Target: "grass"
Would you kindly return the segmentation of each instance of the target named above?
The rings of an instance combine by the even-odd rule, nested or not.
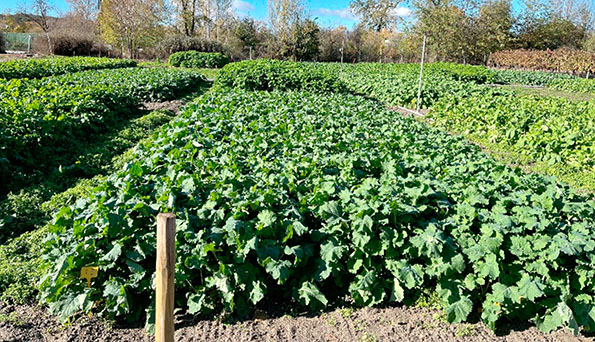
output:
[[[218,74],[221,69],[213,69],[205,68],[202,68],[198,69],[193,69],[202,73],[206,78],[210,80],[214,80]]]

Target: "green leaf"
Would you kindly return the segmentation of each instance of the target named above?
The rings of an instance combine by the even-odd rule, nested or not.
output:
[[[272,226],[275,223],[276,217],[275,213],[269,210],[266,210],[259,212],[258,216],[259,224],[260,229]]]
[[[253,282],[252,290],[250,291],[250,295],[249,297],[252,304],[256,304],[261,301],[264,297],[265,293],[265,289],[264,284],[260,281],[257,281]]]
[[[533,301],[538,298],[544,295],[543,288],[543,284],[538,280],[533,280],[529,275],[525,273],[517,284],[519,290],[519,294],[523,297],[529,299],[527,300]]]
[[[404,298],[404,289],[400,286],[398,278],[393,281],[393,287],[391,296],[391,300],[394,301],[398,302],[402,302]]]
[[[317,286],[310,282],[304,282],[298,291],[299,297],[305,305],[310,305],[314,299],[315,300],[324,306],[328,305],[328,301],[324,295],[320,291]]]
[[[116,261],[118,257],[122,254],[122,246],[119,242],[115,242],[111,250],[101,258],[101,261],[114,262]]]
[[[273,279],[277,280],[279,284],[284,284],[292,273],[290,268],[291,266],[291,262],[287,260],[275,260],[268,258],[265,262],[265,268],[267,272],[272,275]]]
[[[462,322],[466,320],[473,307],[473,304],[469,298],[467,296],[459,298],[459,300],[453,303],[446,308],[446,312],[448,317],[449,322]]]

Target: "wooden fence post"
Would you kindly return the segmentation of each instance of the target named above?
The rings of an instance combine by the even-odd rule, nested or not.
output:
[[[174,342],[174,317],[173,313],[174,307],[174,290],[175,268],[175,215],[171,213],[162,213],[157,216],[157,246],[156,269],[156,295],[155,318],[155,330],[156,342]]]

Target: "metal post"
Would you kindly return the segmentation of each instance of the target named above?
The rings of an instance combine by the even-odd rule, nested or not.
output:
[[[426,34],[424,34],[422,49],[422,54],[420,66],[420,73],[419,78],[418,93],[416,105],[416,110],[419,111],[420,109],[421,93],[422,85],[423,69],[425,56],[426,40]]]

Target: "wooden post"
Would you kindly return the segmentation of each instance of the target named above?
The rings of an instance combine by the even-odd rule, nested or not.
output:
[[[173,314],[174,306],[174,289],[175,267],[175,215],[171,213],[162,213],[157,216],[157,247],[156,270],[156,292],[155,323],[155,330],[156,342],[174,342],[174,318]]]

